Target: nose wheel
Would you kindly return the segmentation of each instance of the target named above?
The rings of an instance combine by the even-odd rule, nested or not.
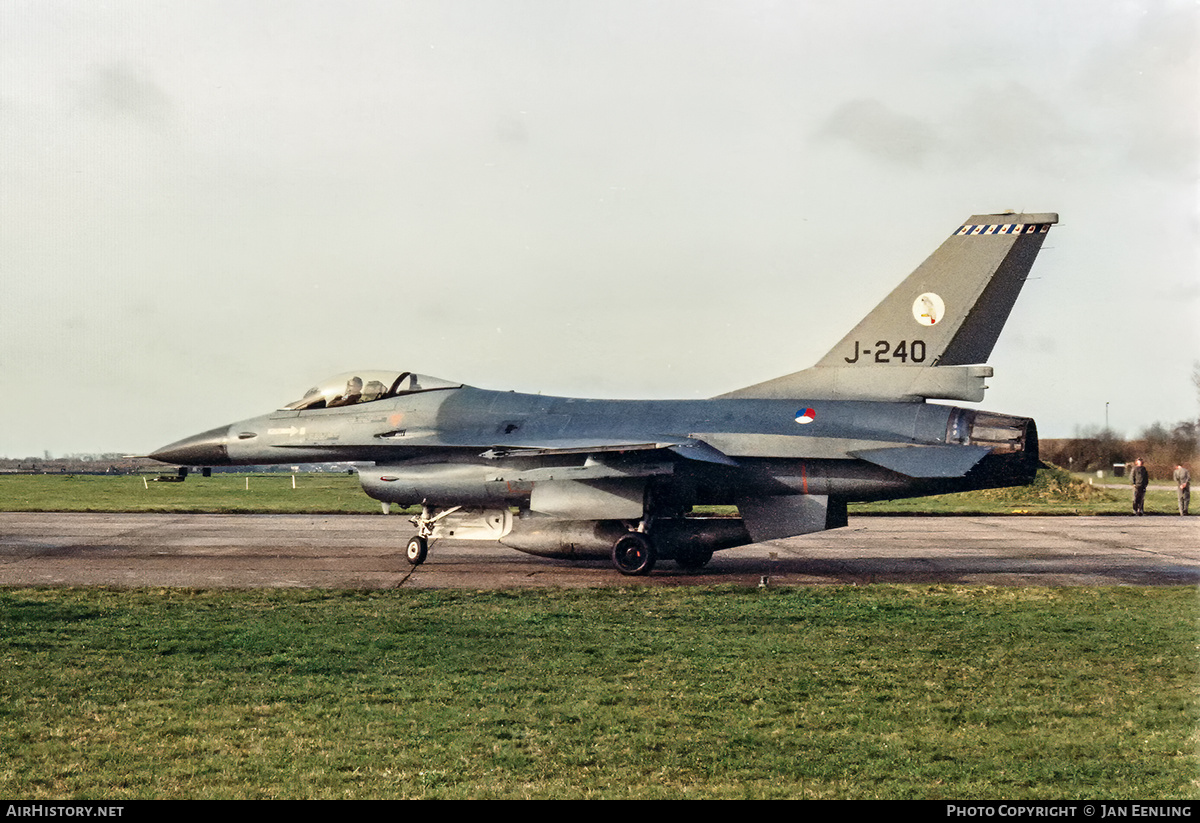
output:
[[[418,535],[411,538],[408,542],[406,548],[406,557],[409,563],[414,566],[420,565],[426,560],[428,553],[428,542],[426,538]]]
[[[657,554],[652,542],[647,535],[637,532],[631,532],[616,540],[612,549],[611,556],[614,566],[623,574],[631,576],[643,576],[649,574],[654,567]]]

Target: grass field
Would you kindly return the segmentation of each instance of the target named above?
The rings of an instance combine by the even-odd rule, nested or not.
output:
[[[255,475],[220,473],[208,478],[192,475],[184,482],[150,482],[153,476],[67,475],[22,475],[0,476],[0,510],[11,511],[219,512],[242,513],[381,513],[380,504],[365,495],[356,475],[328,473],[307,473],[295,475],[295,489],[291,475],[274,473]]]
[[[307,472],[294,477],[284,474],[216,474],[209,478],[192,476],[182,483],[150,482],[140,476],[74,475],[0,475],[0,511],[55,511],[333,513],[380,513],[380,504],[364,495],[356,475]],[[850,514],[1130,514],[1131,492],[1092,486],[1060,470],[1051,468],[1040,471],[1036,482],[1031,486],[851,505]],[[1175,492],[1164,485],[1149,490],[1146,505],[1149,512],[1176,513]],[[735,513],[734,507],[707,507],[705,513]]]
[[[614,589],[590,591],[438,592],[0,590],[0,796],[25,798],[957,798],[1177,799],[1197,797],[1197,601],[1194,589],[1008,589],[929,586],[795,589]]]

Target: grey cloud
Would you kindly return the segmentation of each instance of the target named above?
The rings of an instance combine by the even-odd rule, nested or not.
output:
[[[918,118],[893,111],[881,102],[873,99],[856,99],[843,104],[831,115],[817,134],[818,139],[847,143],[868,154],[894,164],[915,167],[923,165],[927,156],[938,147],[938,140],[933,130]]]
[[[960,153],[1015,166],[1034,166],[1048,162],[1056,166],[1063,156],[1078,149],[1084,138],[1077,128],[1067,123],[1059,109],[1035,90],[1019,83],[1010,83],[999,87],[978,89],[953,120],[958,134],[955,147]]]

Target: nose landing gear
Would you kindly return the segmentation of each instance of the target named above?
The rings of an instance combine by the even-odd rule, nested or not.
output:
[[[427,559],[430,541],[433,537],[435,528],[439,521],[463,507],[457,506],[435,513],[434,509],[427,505],[423,505],[421,513],[410,518],[410,522],[417,527],[418,533],[409,540],[406,547],[406,558],[411,565],[416,566],[421,565]]]

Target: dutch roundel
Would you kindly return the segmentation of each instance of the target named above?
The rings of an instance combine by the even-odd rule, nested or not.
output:
[[[796,422],[800,424],[807,424],[813,422],[816,415],[815,410],[811,408],[806,408],[798,411],[795,418]]]

